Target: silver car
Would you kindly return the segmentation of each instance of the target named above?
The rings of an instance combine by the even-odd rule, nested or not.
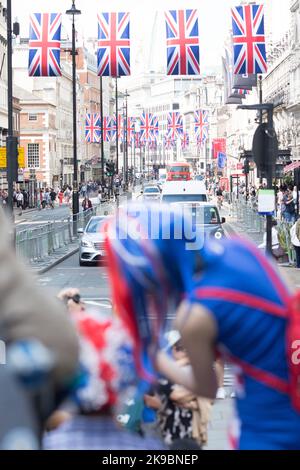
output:
[[[82,234],[80,242],[79,249],[79,263],[81,267],[87,264],[93,264],[100,261],[105,259],[106,256],[104,242],[104,235],[101,230],[101,226],[106,218],[105,216],[95,216],[90,219],[85,229],[79,229],[77,233]]]

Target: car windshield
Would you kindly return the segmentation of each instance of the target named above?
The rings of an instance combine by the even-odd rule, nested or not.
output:
[[[192,214],[194,220],[197,225],[211,225],[220,224],[220,219],[219,214],[216,207],[212,206],[196,206],[190,205],[180,204],[184,209],[184,211],[190,211]]]
[[[190,172],[190,168],[186,166],[173,166],[168,169],[169,172]]]
[[[100,232],[100,230],[102,223],[104,219],[104,216],[103,218],[91,219],[86,228],[86,233],[95,233]]]
[[[158,188],[154,187],[149,187],[144,189],[144,193],[158,193],[160,192]]]
[[[184,194],[186,195],[180,194],[176,194],[174,195],[163,195],[163,202],[169,203],[184,202],[206,202],[207,198],[205,194]]]

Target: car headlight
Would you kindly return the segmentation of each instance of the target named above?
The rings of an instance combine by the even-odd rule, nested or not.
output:
[[[93,248],[93,246],[92,242],[86,240],[82,240],[81,242],[81,246],[84,247]]]
[[[215,237],[215,238],[219,240],[219,239],[223,238],[223,233],[219,231],[217,231],[217,233],[216,231],[214,235]]]

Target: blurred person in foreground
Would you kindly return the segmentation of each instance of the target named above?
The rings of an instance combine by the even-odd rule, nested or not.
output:
[[[30,408],[30,412],[37,423],[35,431],[38,445],[44,423],[59,403],[68,390],[73,380],[78,362],[78,342],[75,331],[66,313],[59,302],[53,300],[35,286],[35,281],[17,259],[12,243],[12,229],[1,209],[0,212],[0,337],[6,346],[6,363],[0,367],[4,369],[2,376],[2,391],[0,395],[0,410],[6,409],[6,413],[2,411],[0,423],[0,448],[6,448],[9,440],[9,449],[18,448],[23,443],[23,439],[8,440],[7,429],[11,438],[13,431],[12,426],[16,430],[25,425],[19,407],[21,400],[14,402],[13,396],[24,395],[23,400]],[[8,388],[4,387],[3,379],[8,382],[12,388],[15,381],[18,387],[15,394],[7,395]]]
[[[160,440],[148,437],[144,438],[137,434],[131,433],[118,424],[116,417],[120,412],[125,401],[131,396],[137,384],[137,375],[133,358],[134,352],[133,343],[128,332],[119,319],[90,310],[85,305],[80,299],[79,291],[75,289],[66,289],[59,294],[59,298],[67,303],[69,312],[78,334],[80,345],[80,370],[77,380],[65,408],[69,410],[69,416],[61,410],[56,417],[60,422],[56,428],[44,435],[44,450],[157,450],[165,448]]]
[[[235,366],[236,380],[236,406],[237,418],[232,422],[229,445],[233,449],[300,450],[300,351],[297,346],[300,335],[300,294],[293,295],[280,277],[275,265],[260,252],[258,248],[248,241],[240,238],[207,241],[202,248],[192,243],[198,233],[180,208],[135,206],[129,207],[110,221],[105,228],[108,266],[116,309],[129,326],[141,350],[138,364],[144,368],[145,376],[151,374],[155,379],[155,368],[172,382],[182,385],[197,395],[215,399],[217,382],[213,365],[217,354]],[[180,332],[183,344],[187,351],[192,368],[188,371],[180,367],[162,351],[158,352],[161,332],[166,328],[167,316],[176,310],[175,328]],[[159,221],[159,230],[154,239],[150,238],[155,222]]]

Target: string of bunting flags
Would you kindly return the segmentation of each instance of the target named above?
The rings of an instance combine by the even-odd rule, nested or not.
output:
[[[222,59],[225,84],[225,104],[240,104],[257,84],[257,75],[267,73],[264,4],[248,3],[231,8],[232,28],[231,44],[225,51]],[[199,9],[181,9],[164,11],[165,22],[166,70],[167,75],[200,75]],[[98,27],[97,58],[98,76],[118,77],[131,75],[131,21],[129,12],[100,12],[97,16]],[[62,17],[62,13],[35,13],[30,16],[28,74],[33,77],[58,77],[62,74],[60,65]],[[135,118],[129,117],[124,130],[124,120],[122,116],[104,116],[102,126],[99,113],[86,114],[85,125],[85,142],[90,143],[113,142],[116,138],[117,128],[119,141],[124,141],[125,137],[129,145],[156,147],[158,143],[160,123],[158,117],[150,113],[143,113],[140,117],[140,132],[135,131]],[[186,149],[190,144],[190,135],[184,130],[183,117],[179,112],[169,112],[167,119],[167,134],[163,136],[163,144],[166,149],[172,149],[180,140],[182,149]],[[208,139],[209,125],[207,110],[198,109],[194,114],[194,135],[197,146],[201,148]],[[215,156],[219,161],[219,166],[222,167],[226,153],[222,147]]]
[[[232,8],[232,37],[233,75],[255,75],[267,72],[266,50],[264,22],[264,4],[244,4]],[[199,15],[198,10],[192,9],[184,10],[170,10],[165,12],[167,65],[167,75],[200,75],[200,43],[198,19]],[[131,59],[130,12],[106,12],[98,14],[98,38],[97,55],[98,75],[114,77],[128,76],[131,72]],[[60,60],[62,17],[61,13],[35,13],[30,16],[29,47],[29,76],[61,76]]]

